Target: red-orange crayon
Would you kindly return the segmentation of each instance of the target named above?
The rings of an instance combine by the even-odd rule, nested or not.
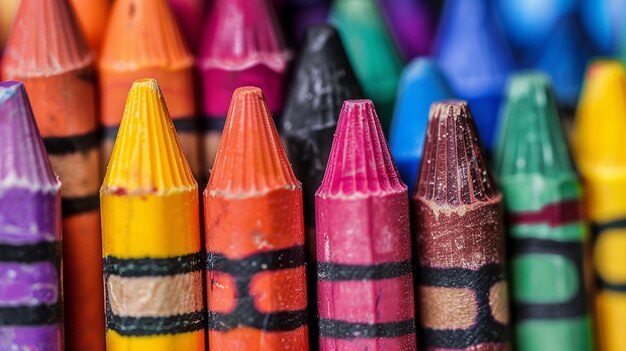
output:
[[[94,52],[99,52],[101,47],[107,23],[111,0],[70,0],[71,5],[75,15],[84,38]]]

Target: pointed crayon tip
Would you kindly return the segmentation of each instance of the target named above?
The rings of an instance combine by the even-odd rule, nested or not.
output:
[[[55,192],[60,188],[60,183],[53,171],[46,151],[35,122],[26,91],[23,83],[14,81],[0,82],[0,136],[0,188],[19,187],[40,191]]]
[[[620,167],[626,166],[626,143],[624,137],[624,131],[626,131],[626,74],[623,64],[616,60],[598,60],[589,65],[575,120],[573,140],[575,157],[581,170],[589,166]]]
[[[454,208],[479,202],[491,201],[499,195],[482,151],[471,113],[465,101],[450,100],[434,103],[431,108],[423,158],[417,189],[415,196],[427,201],[431,201],[441,206],[448,206]]]
[[[197,186],[185,157],[157,81],[153,79],[141,79],[134,82],[129,93],[121,123],[107,169],[101,192],[132,194],[160,193],[176,191],[186,191],[197,188]]]
[[[208,193],[228,197],[233,197],[263,194],[278,189],[301,187],[300,182],[296,179],[288,161],[287,156],[261,89],[254,87],[242,87],[235,90],[232,98],[215,162],[207,188]]]
[[[365,194],[382,193],[394,193],[406,191],[406,186],[401,180],[394,164],[372,101],[368,100],[348,100],[343,104],[325,175],[321,185],[316,194],[321,197],[338,196],[361,196]]]
[[[499,133],[499,142],[496,151],[494,172],[500,177],[521,174],[552,175],[557,176],[564,173],[572,173],[573,169],[566,142],[559,119],[556,105],[549,78],[541,72],[525,72],[517,74],[510,79],[507,90],[507,96],[503,112],[501,129]]]
[[[417,174],[421,160],[428,121],[430,107],[435,101],[451,99],[453,95],[448,83],[436,62],[427,58],[417,58],[409,63],[403,72],[398,90],[398,95],[390,137],[390,147],[403,181],[408,185],[410,194],[412,194],[417,178]]]

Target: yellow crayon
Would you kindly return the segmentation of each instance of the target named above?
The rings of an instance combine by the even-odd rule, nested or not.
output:
[[[205,347],[201,256],[200,252],[199,207],[197,186],[185,157],[158,84],[155,79],[144,79],[134,82],[128,96],[124,113],[101,190],[101,204],[107,329],[106,340],[108,351],[167,351],[171,350],[204,351]]]
[[[597,338],[601,351],[626,351],[626,177],[626,74],[623,66],[620,62],[612,60],[600,60],[594,62],[589,66],[575,122],[573,135],[574,153],[586,190],[586,203],[587,213],[594,226],[594,240],[593,257],[598,283],[598,290],[595,301],[597,330]]]

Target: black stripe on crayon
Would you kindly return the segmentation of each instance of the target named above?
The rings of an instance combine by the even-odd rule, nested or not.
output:
[[[626,218],[623,219],[615,220],[603,223],[593,223],[592,226],[592,232],[596,237],[602,233],[608,230],[615,229],[626,229]]]
[[[270,332],[278,332],[291,331],[299,328],[307,324],[307,310],[284,311],[269,313],[261,313],[256,310],[252,301],[249,303],[239,303],[240,299],[236,308],[233,312],[226,314],[210,311],[208,311],[207,319],[208,323],[208,329],[212,331],[226,332],[241,327],[247,327]]]
[[[123,259],[112,256],[103,257],[103,268],[105,277],[112,275],[123,277],[144,277],[148,276],[155,277],[184,274],[201,270],[203,265],[203,256],[200,252],[186,255],[167,258],[151,258],[129,259]]]
[[[384,338],[395,338],[415,333],[415,325],[414,320],[409,320],[394,322],[370,324],[362,323],[355,323],[319,318],[319,331],[321,337],[340,339]]]
[[[520,321],[535,319],[557,319],[584,316],[587,312],[587,297],[584,282],[584,278],[583,246],[582,242],[568,241],[558,241],[545,239],[527,238],[522,239],[513,239],[511,247],[513,257],[518,256],[532,254],[539,254],[561,256],[567,259],[575,266],[578,277],[577,289],[576,294],[567,301],[559,303],[534,303],[517,301],[513,300],[513,313],[515,320]]]
[[[198,128],[198,121],[196,117],[194,116],[186,116],[184,117],[183,117],[172,119],[174,127],[175,127],[176,131],[180,133],[183,132],[195,132]]]
[[[626,230],[626,218],[615,220],[602,223],[593,223],[591,226],[591,230],[594,242],[598,240],[598,237],[607,231],[612,230]],[[620,283],[615,283],[609,282],[602,278],[600,274],[596,270],[596,283],[599,288],[603,290],[607,290],[616,292],[621,293],[626,293],[626,282]]]
[[[58,262],[61,256],[61,243],[56,241],[52,242],[44,242],[33,244],[18,245],[0,244],[0,262],[15,262],[29,264],[39,262]]]
[[[215,131],[220,132],[222,131],[225,125],[226,117],[224,116],[204,116],[200,119],[199,124],[200,130],[206,133],[207,132]]]
[[[227,258],[222,254],[210,252],[207,253],[207,270],[226,273],[238,277],[249,277],[260,272],[266,271],[270,271],[300,267],[304,265],[304,246],[299,245],[290,248],[278,250],[263,252],[251,255],[245,258],[237,260],[232,260]]]
[[[94,194],[81,197],[62,197],[61,203],[62,209],[62,217],[68,217],[79,214],[88,212],[97,211],[99,210],[99,194]]]
[[[476,299],[477,315],[473,325],[466,329],[438,329],[420,328],[421,335],[418,339],[427,347],[458,349],[462,349],[483,343],[505,343],[508,339],[506,326],[494,319],[489,302],[490,288],[495,284],[505,279],[503,265],[491,263],[483,266],[477,270],[462,268],[447,268],[421,267],[417,276],[420,285],[449,288],[467,288],[473,290]]]
[[[317,267],[318,280],[335,281],[364,280],[373,280],[390,279],[406,275],[412,272],[411,261],[407,260],[399,262],[388,262],[371,265],[356,265],[338,264],[326,262],[319,262]]]
[[[85,134],[63,137],[52,137],[42,138],[46,149],[49,154],[59,156],[86,151],[96,148],[100,145],[100,132],[98,128]]]
[[[162,317],[134,317],[111,315],[107,315],[107,328],[115,331],[123,336],[151,336],[158,335],[177,334],[202,330],[205,326],[203,316],[203,312],[199,311],[197,312],[187,313],[174,316]]]
[[[0,325],[23,326],[49,325],[61,322],[62,316],[61,304],[57,303],[53,304],[42,304],[31,306],[0,307]]]

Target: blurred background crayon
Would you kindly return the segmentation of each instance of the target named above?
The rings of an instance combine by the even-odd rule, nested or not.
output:
[[[194,59],[187,46],[170,8],[167,0],[116,0],[113,5],[98,66],[100,85],[100,116],[104,130],[103,153],[103,163],[107,164],[124,109],[127,92],[136,79],[150,77],[158,80],[162,91],[168,102],[168,107],[187,159],[194,175],[199,179],[201,174],[194,86]]]
[[[507,330],[509,322],[507,282],[505,275],[504,229],[502,199],[486,163],[486,156],[482,153],[478,136],[467,102],[453,100],[435,103],[431,108],[421,169],[416,192],[413,198],[416,228],[417,286],[418,323],[421,327],[420,342],[427,350],[510,350]]]
[[[277,9],[283,31],[290,46],[300,47],[305,36],[307,29],[314,26],[326,23],[330,7],[332,0],[286,0],[282,2],[278,1],[279,5]]]
[[[203,283],[198,190],[175,130],[158,83],[153,79],[140,79],[132,85],[101,191],[104,276],[106,291],[106,342],[108,351],[165,351],[174,350],[205,351]]]
[[[199,47],[205,15],[206,8],[208,3],[206,0],[168,0],[173,13],[176,18],[181,31],[186,41],[188,47],[192,53],[197,53]]]
[[[241,87],[234,92],[213,170],[204,194],[205,236],[207,259],[208,328],[209,348],[215,350],[250,351],[274,351],[290,349],[308,351],[307,305],[303,217],[301,184],[294,176],[262,91],[255,87]]]
[[[337,29],[345,46],[348,57],[354,69],[356,75],[364,91],[365,97],[372,100],[376,106],[383,130],[388,133],[391,123],[396,95],[396,90],[404,63],[396,47],[393,39],[386,25],[377,0],[335,0],[332,5],[329,20]]]
[[[111,2],[111,0],[70,0],[70,3],[75,16],[84,39],[94,53],[99,53],[102,46],[108,18]]]
[[[61,273],[61,218],[60,183],[53,171],[34,119],[24,85],[14,81],[0,82],[0,174],[0,263],[0,350],[32,350],[63,351]]]
[[[411,242],[407,187],[402,181],[394,164],[373,105],[370,100],[346,100],[343,105],[324,180],[316,193],[317,233],[317,266],[320,351],[347,350],[370,350],[374,351],[393,350],[416,350],[415,311],[411,257]]]
[[[587,215],[593,224],[594,258],[598,289],[595,300],[597,332],[600,351],[619,351],[626,350],[626,339],[623,332],[626,321],[626,153],[624,134],[626,127],[626,75],[623,64],[615,60],[598,60],[589,65],[574,125],[573,144],[574,155],[586,190],[585,201]]]
[[[409,194],[413,194],[421,161],[430,107],[433,103],[439,100],[451,99],[453,95],[446,79],[435,61],[424,56],[413,60],[406,66],[401,76],[390,134],[390,148],[402,179],[408,186]]]
[[[378,0],[383,14],[397,44],[400,51],[405,59],[409,60],[418,56],[429,55],[436,30],[436,16],[431,1],[423,0]]]
[[[96,112],[96,97],[94,77],[94,56],[83,40],[67,0],[22,0],[7,45],[2,74],[5,79],[14,79],[23,81],[28,92],[35,118],[54,170],[63,184],[62,199],[63,231],[63,278],[65,335],[67,351],[84,350],[96,351],[104,349],[104,339],[103,288],[100,274],[102,270],[98,188],[101,181],[100,168],[99,130]]]
[[[582,188],[571,161],[566,142],[558,117],[556,103],[548,76],[532,70],[512,76],[509,81],[495,157],[495,172],[504,197],[507,212],[513,313],[514,341],[517,350],[524,351],[578,350],[583,351],[592,350],[591,324],[585,278],[584,255],[585,242],[588,238],[588,229],[584,221],[581,202]]]
[[[249,85],[260,87],[265,94],[269,108],[275,118],[281,113],[284,101],[284,89],[290,53],[287,49],[270,2],[266,0],[215,0],[210,7],[203,34],[198,63],[202,84],[202,98],[203,114],[201,124],[204,135],[203,148],[205,163],[205,176],[209,177],[209,170],[213,165],[224,125],[231,95],[236,88]]]
[[[624,45],[626,37],[626,25],[622,19],[626,13],[626,2],[619,0],[578,0],[580,4],[579,7],[579,12],[581,20],[586,32],[594,45],[598,53],[602,55],[609,55],[616,52]],[[569,0],[571,3],[576,1]]]

